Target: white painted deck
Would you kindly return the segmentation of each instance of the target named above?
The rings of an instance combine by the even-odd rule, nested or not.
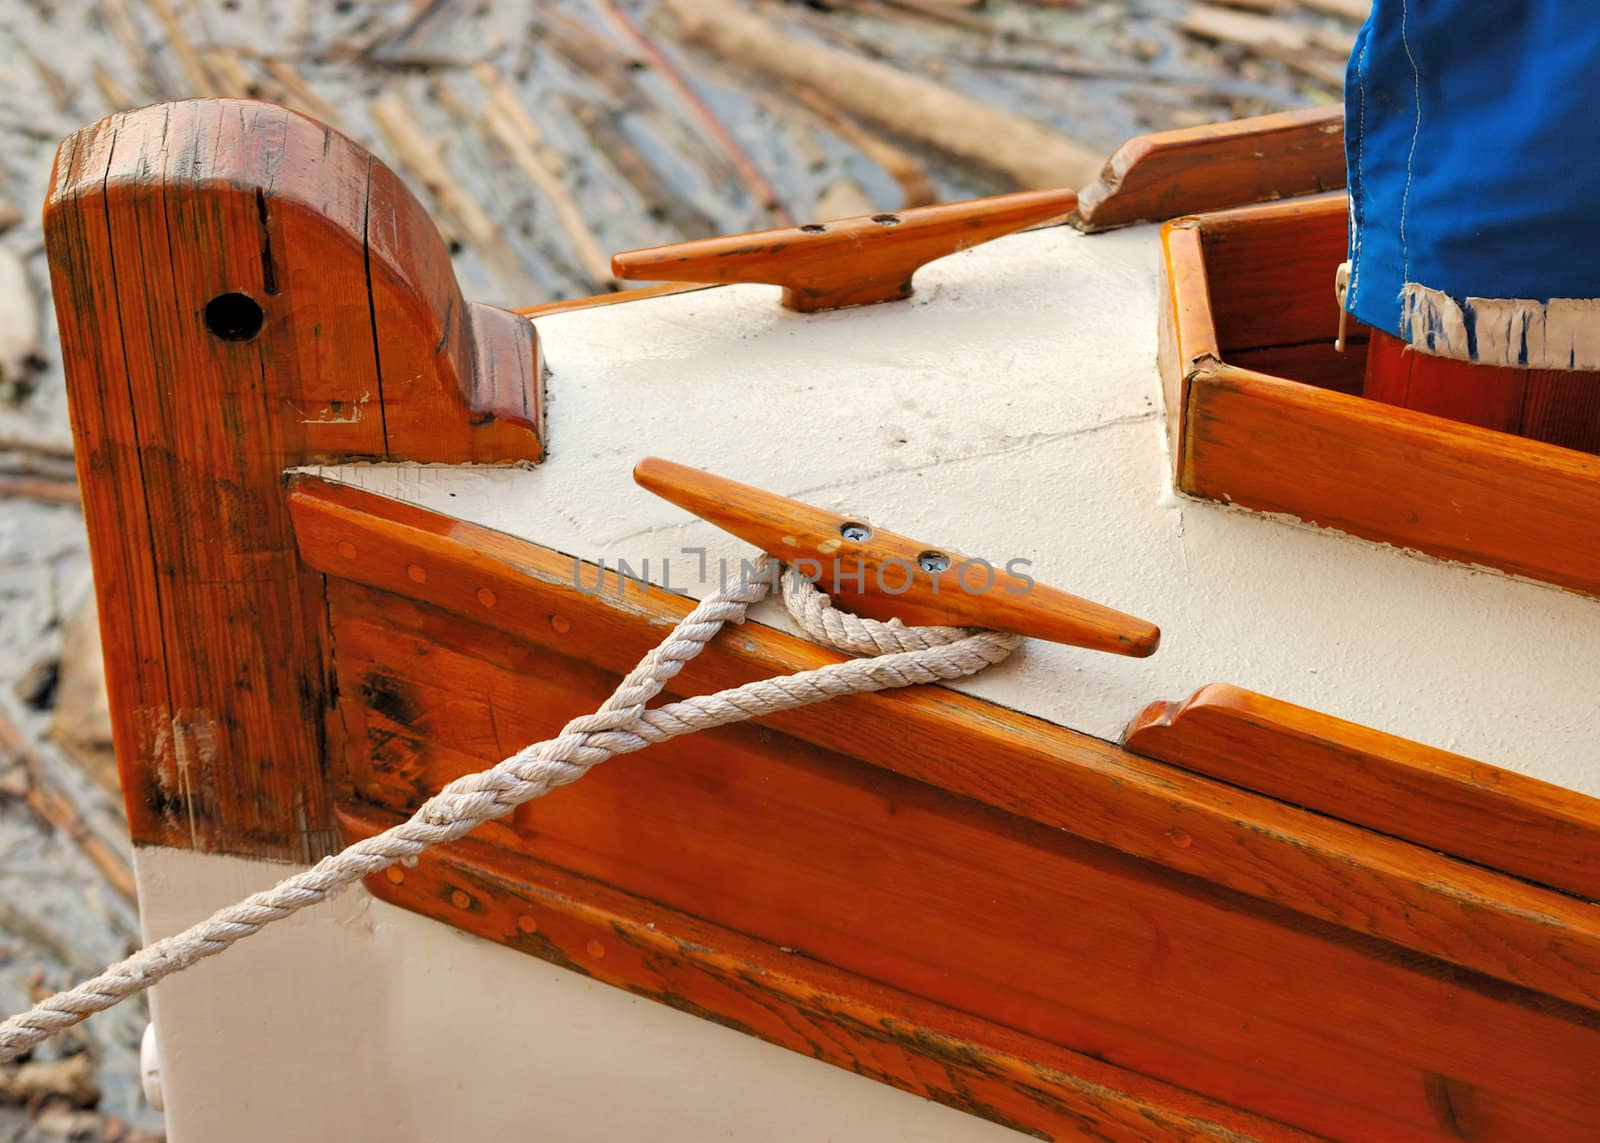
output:
[[[1037,579],[1159,622],[1165,636],[1157,655],[1143,662],[1038,643],[960,688],[1110,740],[1149,701],[1182,698],[1207,682],[1227,681],[1600,796],[1600,737],[1593,709],[1600,676],[1600,601],[1287,521],[1173,495],[1156,366],[1157,231],[1152,227],[1085,237],[1065,227],[1019,235],[956,256],[921,271],[913,301],[807,317],[780,309],[775,287],[731,287],[538,319],[550,367],[549,461],[532,471],[342,466],[330,474],[589,559],[648,561],[658,583],[662,556],[672,559],[671,584],[704,595],[682,546],[703,546],[737,564],[749,549],[631,484],[633,461],[652,453],[874,521],[889,529],[996,561],[1031,558]],[[762,619],[787,625],[774,604]]]
[[[1182,698],[1207,681],[1232,682],[1600,795],[1592,704],[1600,667],[1600,602],[1312,528],[1173,496],[1154,358],[1158,237],[1148,228],[1090,238],[1062,229],[1006,239],[924,270],[914,302],[804,318],[781,310],[774,289],[731,287],[539,319],[550,366],[550,459],[535,471],[341,467],[333,475],[589,559],[672,561],[672,583],[703,595],[684,545],[739,561],[741,545],[631,484],[633,461],[654,453],[836,509],[999,563],[1022,557],[1044,581],[1159,621],[1166,637],[1155,657],[1139,661],[1036,643],[962,689],[1108,739],[1150,700]],[[1000,1129],[471,938],[352,892],[334,905],[307,912],[156,990],[172,1141],[260,1139],[833,1140],[1016,1138]],[[148,936],[160,936],[282,875],[287,868],[146,848],[137,857]]]

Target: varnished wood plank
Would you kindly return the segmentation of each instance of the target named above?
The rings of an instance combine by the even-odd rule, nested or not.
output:
[[[1212,684],[1181,703],[1155,703],[1131,723],[1124,745],[1136,752],[1550,886],[1600,902],[1600,801],[1526,776],[1225,684]]]
[[[58,154],[48,195],[53,223],[45,229],[56,306],[70,308],[77,320],[59,320],[63,361],[104,380],[95,400],[69,399],[79,479],[107,660],[122,665],[106,672],[108,702],[124,794],[134,836],[150,836],[164,789],[174,784],[175,775],[154,748],[153,728],[143,712],[159,709],[167,701],[153,555],[147,546],[97,540],[124,530],[135,535],[148,535],[148,512],[140,476],[132,404],[127,394],[127,367],[122,338],[102,335],[118,325],[117,279],[110,258],[110,219],[94,191],[103,185],[118,134],[113,121],[103,121],[68,138]]]
[[[1216,342],[1201,236],[1196,220],[1180,219],[1162,227],[1163,287],[1159,293],[1158,338],[1158,367],[1163,389],[1169,450],[1177,472],[1181,472],[1185,454],[1183,410],[1187,409],[1189,380],[1197,370],[1212,368],[1221,360]]]
[[[1521,432],[1528,437],[1584,452],[1600,454],[1600,374],[1590,371],[1529,370],[1527,377]]]
[[[1318,341],[1297,345],[1273,346],[1229,352],[1228,362],[1245,369],[1347,394],[1361,394],[1369,345],[1363,328],[1352,322],[1352,330],[1361,330],[1360,336],[1353,332],[1347,339],[1344,352],[1335,350],[1331,341]]]
[[[1529,370],[1481,365],[1419,352],[1401,339],[1381,330],[1371,333],[1378,352],[1369,355],[1363,393],[1367,397],[1468,424],[1514,434],[1522,432]],[[1251,362],[1234,362],[1256,368]]]
[[[463,439],[478,459],[538,459],[531,326],[508,313],[479,329],[474,352],[461,361],[438,354],[384,403],[368,281],[425,292],[404,257],[369,274],[367,221],[374,164],[366,153],[319,124],[269,104],[236,100],[188,100],[119,114],[68,139],[58,157],[44,219],[107,655],[114,732],[134,839],[141,842],[304,859],[333,845],[328,792],[341,778],[324,774],[327,703],[320,577],[300,568],[284,503],[283,469],[307,461],[358,458],[457,459]],[[430,411],[416,432],[400,432],[412,403]],[[396,343],[421,336],[421,324],[392,334]]]
[[[1600,594],[1600,458],[1371,401],[1226,366],[1190,381],[1185,427],[1186,448],[1180,486],[1187,492],[1334,526],[1357,535],[1469,563],[1486,564],[1591,594]]]
[[[1348,238],[1347,201],[1343,192],[1288,202],[1216,212],[1200,220],[1215,335],[1224,361],[1237,350],[1335,340],[1340,311],[1334,293],[1336,269],[1346,259]]]
[[[1161,221],[1183,215],[1340,189],[1346,184],[1342,106],[1333,105],[1144,135],[1131,140],[1114,153],[1097,181],[1080,190],[1077,223],[1085,230],[1101,230],[1142,221]]]
[[[1571,899],[1139,758],[1108,744],[938,687],[853,698],[774,717],[768,724],[825,748],[849,752],[868,740],[872,764],[1300,912],[1578,1003],[1600,1003],[1600,918]],[[582,646],[596,664],[612,671],[626,670],[689,605],[671,593],[621,584],[611,575],[593,595],[571,587],[580,571],[570,557],[362,491],[297,477],[291,499],[303,558],[316,569],[415,599],[544,645]],[[745,638],[726,640],[688,666],[673,687],[713,691],[773,672],[803,669],[838,660],[837,654],[780,633],[747,624]],[[427,582],[422,588],[409,571],[414,564]],[[990,761],[976,768],[968,760],[976,754]]]
[[[1434,1138],[1436,1121],[1426,1076],[1448,1074],[1493,1118],[1532,1136],[1567,1133],[1590,1070],[1552,1061],[1585,1052],[1600,1019],[1109,852],[795,740],[776,729],[746,726],[679,740],[608,766],[480,831],[478,837],[831,965],[1189,1087],[1216,1093],[1337,1138]],[[371,589],[331,584],[344,694],[364,709],[372,778],[357,776],[358,792],[396,810],[410,809],[440,784],[593,707],[616,680],[603,669]],[[1263,988],[1263,966],[1286,964],[1296,971]],[[952,742],[965,758],[981,757],[975,745]],[[856,734],[857,751],[878,745]]]
[[[383,899],[662,1003],[1038,1137],[1120,1140],[1290,1140],[1310,1138],[1290,1128],[879,984],[537,861],[467,840],[423,856],[416,867],[368,878],[368,889]],[[369,808],[346,804],[339,819],[351,841],[368,836],[398,819]]]

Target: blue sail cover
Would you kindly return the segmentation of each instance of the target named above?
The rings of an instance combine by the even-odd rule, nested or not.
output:
[[[1403,338],[1421,351],[1488,364],[1559,369],[1600,369],[1600,0],[1376,0],[1349,63],[1346,92],[1346,145],[1351,211],[1351,278],[1346,306],[1360,321]]]

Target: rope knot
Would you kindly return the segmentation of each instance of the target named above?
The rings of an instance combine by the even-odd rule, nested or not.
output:
[[[408,820],[324,860],[174,936],[163,939],[90,979],[0,1023],[0,1062],[12,1060],[45,1039],[262,929],[265,925],[327,898],[340,888],[398,862],[411,864],[427,847],[459,837],[558,786],[577,780],[602,760],[680,735],[776,713],[837,697],[969,676],[1007,657],[1022,641],[1011,633],[874,621],[837,610],[824,592],[791,568],[781,579],[781,593],[790,615],[811,639],[861,657],[652,708],[647,706],[726,623],[742,623],[750,606],[765,597],[772,583],[770,558],[762,556],[754,575],[723,588],[700,603],[638,664],[594,713],[574,719],[555,737],[527,747],[486,770],[456,779],[426,801]]]

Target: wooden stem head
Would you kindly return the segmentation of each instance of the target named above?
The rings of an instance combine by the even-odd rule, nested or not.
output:
[[[907,298],[912,292],[912,275],[923,264],[1018,230],[1063,219],[1073,212],[1078,199],[1074,191],[1064,189],[1026,192],[725,237],[713,238],[621,253],[612,260],[613,272],[618,278],[701,283],[769,283],[784,287],[783,304],[790,309],[808,312]]]
[[[118,114],[68,137],[58,153],[44,220],[103,629],[115,739],[135,841],[306,859],[335,843],[323,767],[327,689],[320,577],[306,574],[297,562],[282,481],[287,467],[355,458],[449,462],[539,460],[539,366],[532,327],[512,314],[463,302],[439,233],[393,173],[356,145],[320,124],[267,103],[196,99]]]
[[[1160,632],[1154,624],[1041,584],[1009,567],[962,557],[942,547],[886,532],[861,522],[670,461],[647,457],[636,465],[633,477],[643,487],[815,577],[851,611],[877,619],[899,618],[910,624],[967,626],[1008,630],[1030,637],[1124,655],[1146,657],[1157,648]]]

